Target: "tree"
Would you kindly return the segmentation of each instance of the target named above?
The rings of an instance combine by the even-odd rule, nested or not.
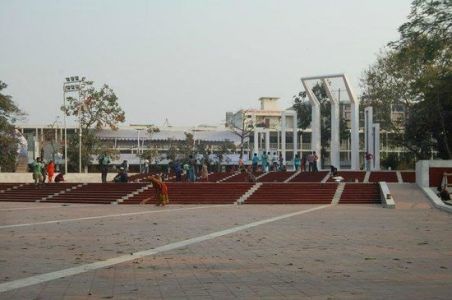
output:
[[[16,117],[23,114],[13,101],[11,96],[5,95],[1,92],[3,89],[7,88],[7,84],[1,81],[0,82],[0,165],[1,171],[6,172],[11,172],[15,170],[16,164],[17,150],[18,150],[17,146],[19,141],[16,135],[14,126],[13,125]]]
[[[437,151],[439,157],[446,159],[452,158],[452,129],[450,123],[452,100],[451,86],[452,70],[452,2],[448,0],[413,0],[409,20],[399,27],[400,39],[388,44],[388,49],[379,56],[376,62],[365,71],[362,80],[364,92],[362,97],[364,101],[375,107],[378,118],[383,126],[399,135],[398,143],[414,153],[417,158],[425,159],[430,157],[432,149]],[[406,119],[401,121],[391,119],[391,106],[402,104],[406,107]]]
[[[247,116],[246,116],[244,111],[242,111],[241,119],[238,125],[234,122],[231,122],[227,124],[232,132],[240,138],[240,159],[242,159],[243,158],[245,141],[249,141],[250,136],[254,133],[254,127]]]
[[[106,127],[116,130],[118,124],[125,122],[125,114],[119,105],[118,98],[115,94],[112,88],[105,84],[98,90],[95,89],[92,81],[88,81],[81,85],[79,98],[70,97],[66,98],[68,103],[66,107],[61,108],[68,116],[75,116],[79,119],[82,132],[82,168],[92,163],[91,155],[101,154],[105,149],[101,144],[96,137],[96,131]],[[73,170],[75,166],[78,165],[79,149],[79,139],[74,135],[70,141],[70,145],[68,152],[69,163]]]

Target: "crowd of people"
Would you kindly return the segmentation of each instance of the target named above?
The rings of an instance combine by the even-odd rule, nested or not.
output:
[[[47,181],[49,183],[56,182],[56,183],[64,181],[64,172],[59,172],[56,175],[56,166],[53,160],[46,162],[38,156],[35,161],[31,164],[32,172],[32,177],[36,186],[39,186]]]

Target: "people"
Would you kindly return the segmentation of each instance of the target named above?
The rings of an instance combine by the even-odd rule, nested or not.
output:
[[[254,155],[252,161],[252,169],[254,173],[257,171],[259,161],[259,157],[258,157],[257,153],[254,153]]]
[[[299,170],[301,165],[301,161],[299,155],[300,154],[296,154],[294,159],[294,163],[295,171],[298,171]]]
[[[111,163],[109,156],[104,152],[103,154],[99,156],[98,160],[101,173],[101,177],[102,183],[106,183],[107,181],[108,168],[110,163]]]
[[[124,168],[125,172],[128,172],[129,168],[129,165],[127,160],[123,160],[123,161],[120,166],[120,167]]]
[[[451,200],[451,198],[446,186],[444,186],[440,192],[439,195],[441,199],[441,200],[446,201]]]
[[[53,177],[55,173],[55,165],[53,161],[54,160],[50,160],[48,164],[47,165],[47,169],[48,181],[50,184],[53,180]]]
[[[261,156],[262,162],[262,166],[263,170],[265,173],[269,172],[268,160],[269,156],[270,153],[267,154],[266,151],[263,151],[262,158]]]
[[[38,187],[42,182],[43,184],[42,171],[43,167],[44,167],[41,161],[41,158],[39,157],[38,156],[32,164],[33,178],[35,185],[36,186]]]
[[[120,167],[120,169],[118,173],[114,178],[113,181],[117,183],[127,183],[128,181],[128,175],[126,171],[123,167]]]
[[[181,181],[182,172],[182,168],[180,162],[177,160],[174,165],[174,170],[176,178],[176,181],[179,182]]]
[[[144,174],[148,174],[149,172],[149,165],[150,163],[148,159],[145,159],[144,162]]]
[[[245,169],[245,171],[247,175],[247,181],[250,182],[256,182],[257,180],[255,176],[252,171],[253,170]]]
[[[55,183],[63,182],[65,181],[64,176],[64,172],[60,172],[62,173],[57,174],[54,180]]]
[[[201,173],[201,177],[202,181],[208,181],[208,168],[206,163],[204,162],[202,165]]]
[[[366,164],[366,168],[369,172],[371,169],[371,160],[373,159],[373,155],[371,153],[367,152],[365,154]]]
[[[47,178],[47,165],[44,160],[44,159],[41,158],[42,167],[41,171],[42,175],[42,183],[45,183]]]
[[[162,180],[159,176],[150,176],[149,179],[153,186],[155,192],[155,196],[157,201],[156,206],[164,206],[168,204],[169,204],[169,199],[168,188],[167,186]]]
[[[330,168],[330,176],[333,177],[338,175],[338,173],[337,168],[333,165],[331,165]]]
[[[314,158],[313,165],[313,170],[314,172],[318,172],[318,162],[319,158],[315,151],[313,151],[313,160]]]

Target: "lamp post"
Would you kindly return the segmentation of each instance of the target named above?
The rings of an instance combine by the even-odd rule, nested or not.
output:
[[[73,76],[69,77],[66,77],[66,82],[63,83],[63,97],[64,109],[66,109],[66,93],[78,92],[78,98],[80,103],[80,92],[83,85],[82,83],[85,81],[85,77],[81,77],[77,76]],[[64,143],[65,151],[64,149],[65,165],[65,173],[69,172],[68,171],[67,160],[68,162],[67,151],[67,130],[66,115],[66,111],[64,111]],[[79,171],[81,174],[81,138],[82,138],[80,118],[80,106],[78,111],[79,121]]]
[[[142,169],[141,152],[140,135],[140,131],[144,130],[142,129],[144,128],[137,128],[137,154],[139,158],[139,172],[142,173]],[[144,136],[143,139],[144,141]]]

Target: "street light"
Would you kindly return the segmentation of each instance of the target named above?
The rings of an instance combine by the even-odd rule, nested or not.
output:
[[[79,173],[81,173],[81,141],[82,137],[80,117],[80,91],[83,86],[81,83],[85,81],[85,77],[82,77],[82,80],[79,80],[79,76],[73,76],[69,77],[66,77],[66,82],[63,83],[63,95],[64,107],[66,110],[66,92],[73,92],[78,91],[79,107],[78,113],[79,121]],[[65,173],[69,172],[68,171],[67,162],[68,157],[67,156],[67,129],[66,116],[66,112],[64,112],[64,139],[65,155],[64,153],[65,159]]]

